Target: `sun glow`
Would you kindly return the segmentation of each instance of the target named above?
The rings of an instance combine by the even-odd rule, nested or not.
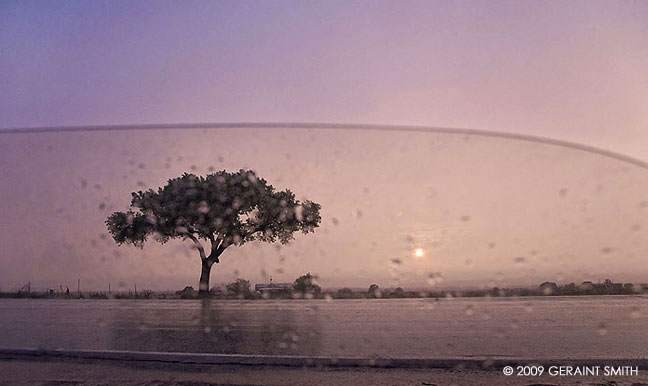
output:
[[[424,250],[420,248],[417,248],[414,253],[415,256],[418,257],[423,257],[424,253]]]

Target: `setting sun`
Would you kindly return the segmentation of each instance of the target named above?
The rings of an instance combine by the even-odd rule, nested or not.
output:
[[[421,257],[425,254],[424,253],[423,249],[419,248],[415,250],[415,253],[414,253],[416,257]]]

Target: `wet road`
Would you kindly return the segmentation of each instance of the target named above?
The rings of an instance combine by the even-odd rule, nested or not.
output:
[[[648,296],[598,296],[594,297],[564,297],[477,299],[471,298],[455,299],[296,300],[230,301],[170,300],[54,300],[0,299],[0,346],[57,348],[285,355],[416,357],[491,355],[501,356],[594,358],[599,357],[644,357],[648,355]]]

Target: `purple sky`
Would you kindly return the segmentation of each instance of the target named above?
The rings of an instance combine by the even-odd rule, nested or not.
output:
[[[639,1],[505,2],[308,1],[227,2],[103,1],[3,1],[0,8],[0,127],[223,121],[284,121],[410,124],[470,128],[545,136],[593,145],[648,160],[648,3]],[[449,281],[534,278],[546,275],[586,278],[577,270],[587,261],[558,255],[590,254],[612,246],[619,258],[634,259],[648,247],[631,232],[620,234],[605,227],[615,223],[625,230],[643,224],[637,210],[646,181],[636,170],[620,173],[612,161],[591,161],[591,155],[568,156],[545,147],[510,144],[510,149],[483,139],[474,142],[487,162],[479,174],[462,141],[439,137],[420,139],[367,134],[287,133],[277,141],[241,132],[241,139],[230,131],[189,140],[172,132],[156,139],[141,135],[0,136],[2,171],[3,214],[0,265],[11,268],[11,274],[0,274],[1,286],[12,287],[30,279],[45,286],[86,276],[97,283],[113,280],[139,281],[155,289],[191,284],[197,270],[197,257],[178,273],[159,268],[156,273],[166,284],[145,274],[155,263],[140,264],[139,251],[121,252],[128,263],[113,261],[115,247],[106,245],[96,256],[106,264],[100,274],[93,273],[97,262],[85,259],[83,249],[98,242],[105,213],[95,210],[100,201],[124,211],[139,181],[153,188],[195,165],[202,174],[212,165],[233,169],[252,166],[277,185],[327,205],[322,232],[293,247],[295,261],[280,279],[288,280],[312,266],[303,254],[318,251],[315,269],[331,287],[355,281],[363,285],[377,277],[394,286],[394,269],[406,287],[425,285],[428,273],[442,271]],[[397,267],[389,266],[391,259],[410,257],[413,246],[401,242],[410,236],[428,251],[448,236],[445,252]],[[512,261],[517,256],[545,261],[529,272],[492,268],[495,261]],[[614,271],[603,255],[595,272],[617,272],[639,282],[648,270],[628,263]],[[252,256],[247,266],[223,265],[228,279],[238,272],[256,281],[263,279]],[[506,202],[517,208],[495,235],[494,221],[480,222],[479,217],[507,213],[497,197],[509,197]],[[557,191],[566,188],[573,196],[562,220],[541,216],[561,205]],[[333,265],[311,243],[336,242]],[[335,232],[351,232],[360,209],[362,242]],[[393,231],[384,224],[395,225],[398,235],[382,249],[371,244]],[[505,234],[496,256],[478,249]],[[63,246],[66,221],[75,221],[72,245]],[[520,225],[537,227],[528,240],[513,235]],[[42,232],[36,239],[15,241],[17,237],[37,227]],[[345,204],[336,194],[339,185],[323,186],[324,180],[345,184]],[[530,170],[546,179],[536,186],[525,180]],[[174,254],[152,245],[141,253],[167,253],[170,265]],[[101,185],[101,189],[80,190],[80,180]],[[389,186],[391,175],[403,177],[398,188]],[[368,175],[374,176],[350,189],[348,183]],[[47,257],[48,241],[62,244]],[[545,242],[548,258],[534,257]],[[38,202],[40,192],[47,192],[51,203]],[[175,160],[170,170],[163,168],[168,156]],[[406,206],[398,204],[403,195],[412,197]],[[267,262],[266,272],[274,272],[277,264]],[[414,214],[417,203],[426,215]],[[361,164],[361,174],[348,171]],[[56,269],[44,262],[54,257]],[[391,209],[371,220],[385,206]],[[536,209],[523,213],[531,201]],[[272,248],[259,254],[272,257]],[[45,212],[46,221],[33,220]],[[570,167],[557,166],[568,158]],[[581,237],[576,246],[569,237]],[[22,255],[31,263],[21,266]]]
[[[44,125],[206,121],[321,121],[410,124],[476,128],[542,135],[591,144],[648,159],[648,3],[641,1],[611,2],[598,1],[544,2],[379,1],[351,2],[277,1],[265,2],[77,1],[4,1],[0,7],[0,127]]]

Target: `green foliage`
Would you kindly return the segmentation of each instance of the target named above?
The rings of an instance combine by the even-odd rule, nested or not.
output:
[[[251,286],[249,281],[241,278],[236,279],[238,280],[226,285],[226,289],[228,294],[236,296],[248,296],[251,292]]]
[[[321,287],[316,284],[317,276],[313,275],[311,275],[310,272],[297,278],[293,284],[293,290],[300,293],[307,294],[305,293],[312,294],[319,294],[321,291]]]
[[[197,240],[202,239],[211,242],[213,262],[218,262],[218,256],[229,245],[240,245],[253,240],[268,242],[279,241],[284,244],[292,240],[295,232],[309,233],[319,226],[321,219],[319,212],[320,205],[311,201],[300,202],[290,190],[277,191],[263,179],[256,176],[253,171],[241,169],[237,172],[220,171],[204,177],[186,173],[180,177],[169,180],[167,184],[156,191],[152,189],[132,193],[131,209],[125,212],[115,212],[108,217],[106,224],[111,235],[118,244],[130,244],[141,247],[150,236],[162,243],[174,238],[188,238],[195,242],[203,259],[208,259]]]

